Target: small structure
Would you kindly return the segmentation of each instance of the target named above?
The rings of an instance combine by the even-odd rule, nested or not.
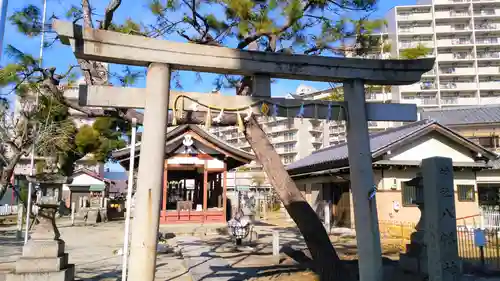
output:
[[[220,140],[197,125],[181,125],[169,131],[166,137],[163,186],[160,224],[170,224],[200,222],[225,223],[229,218],[226,193],[227,171],[249,163],[254,159],[253,155],[233,147]],[[129,168],[130,147],[113,152],[112,156],[125,168]],[[140,143],[136,143],[136,157],[140,159]]]
[[[55,215],[59,206],[61,186],[68,181],[66,177],[50,174],[45,174],[34,177],[28,177],[28,180],[39,185],[40,196],[36,203],[38,210],[37,216],[39,223],[31,235],[31,239],[24,245],[21,258],[16,262],[15,271],[7,275],[7,281],[24,281],[39,280],[62,281],[73,281],[75,272],[73,264],[68,264],[68,254],[64,252],[65,243],[61,238],[55,222]]]
[[[420,213],[414,201],[416,193],[415,187],[406,183],[415,176],[423,159],[436,156],[449,157],[453,159],[454,181],[456,193],[457,218],[474,216],[479,213],[476,182],[480,171],[489,170],[493,161],[497,158],[496,154],[469,140],[437,122],[432,120],[423,120],[370,135],[370,144],[374,183],[377,188],[376,201],[379,220],[392,223],[397,222],[408,222],[417,223],[420,217]],[[348,154],[348,148],[349,142],[325,148],[317,151],[310,155],[287,166],[288,172],[303,191],[306,198],[310,198],[310,203],[319,213],[323,214],[324,207],[321,203],[326,202],[332,205],[331,210],[333,218],[332,223],[336,226],[343,226],[350,227],[354,225],[353,191],[355,187],[351,188],[350,164]],[[473,223],[471,218],[466,224]]]
[[[75,171],[72,176],[72,182],[68,184],[63,184],[62,195],[62,200],[64,200],[67,207],[71,208],[71,202],[76,202],[76,212],[79,212],[83,208],[89,207],[91,199],[98,199],[99,202],[108,195],[108,191],[111,181],[102,177],[95,173],[87,169],[83,168]],[[85,204],[84,201],[87,201],[89,204]],[[100,207],[105,207],[101,205]]]

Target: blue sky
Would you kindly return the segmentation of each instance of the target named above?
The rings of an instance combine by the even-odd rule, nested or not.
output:
[[[114,22],[122,22],[131,15],[135,21],[140,21],[147,22],[151,20],[151,15],[147,8],[148,0],[122,0],[122,4],[115,15]],[[44,66],[56,66],[62,73],[68,66],[76,63],[70,47],[57,44],[44,50]],[[36,57],[38,57],[40,42],[40,37],[29,38],[17,32],[15,28],[7,23],[4,45],[11,44],[25,52],[32,54]],[[195,73],[181,72],[181,78],[182,90],[197,92],[208,92],[214,88],[213,83],[215,75],[203,74],[201,81],[197,81]],[[283,96],[290,92],[294,92],[298,85],[303,84],[309,85],[318,89],[323,89],[328,87],[327,83],[298,81],[294,80],[277,80],[272,86],[272,92],[273,96]],[[72,4],[78,5],[81,1],[73,0],[48,0],[47,18],[49,18],[54,14],[62,17],[70,8]],[[381,17],[390,9],[395,5],[415,4],[416,0],[403,0],[397,1],[383,0],[379,0],[378,9],[373,15],[373,17]],[[8,5],[8,15],[17,10],[29,4],[42,5],[43,0],[10,0]],[[91,2],[97,14],[102,16],[102,14],[108,1],[104,0],[93,0]],[[234,89],[223,89],[222,93],[230,95],[234,93]],[[1,65],[8,63],[8,57],[4,54],[2,57]],[[113,66],[110,71],[120,71],[120,66]],[[137,83],[136,87],[144,87],[144,81],[142,80]],[[119,169],[119,165],[113,164],[109,167],[114,170]],[[53,35],[47,35],[46,42],[55,37]],[[169,39],[181,41],[179,37],[174,36]]]

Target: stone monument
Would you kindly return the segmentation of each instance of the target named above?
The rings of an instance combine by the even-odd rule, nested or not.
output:
[[[431,158],[423,159],[421,165],[424,189],[424,197],[425,207],[424,211],[425,221],[425,240],[427,251],[427,261],[429,281],[457,281],[461,279],[462,275],[462,267],[458,252],[457,231],[454,192],[454,185],[453,166],[452,159],[441,157],[433,157]]]
[[[411,272],[428,276],[428,281],[459,281],[462,275],[460,258],[458,254],[457,233],[454,197],[454,180],[452,159],[442,157],[433,157],[422,160],[420,175],[406,183],[417,188],[415,202],[422,213],[421,218],[416,227],[416,232],[411,235],[411,244],[407,245],[407,253],[400,255],[400,265],[403,269]]]
[[[55,220],[55,215],[57,211],[61,186],[66,182],[67,178],[53,175],[38,175],[35,177],[28,177],[28,180],[40,185],[41,196],[36,203],[38,210],[37,217],[39,221],[31,235],[31,239],[23,246],[22,255],[19,260],[15,262],[15,270],[7,275],[7,281],[67,281],[74,280],[74,265],[68,263],[68,254],[64,252],[65,248],[65,243],[60,237]]]

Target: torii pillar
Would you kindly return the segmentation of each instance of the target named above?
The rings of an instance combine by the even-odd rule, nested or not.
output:
[[[144,112],[144,130],[141,145],[141,162],[139,160],[136,205],[136,210],[148,214],[141,214],[141,219],[134,219],[130,250],[130,255],[136,261],[133,266],[129,266],[128,280],[154,280],[156,264],[156,251],[158,239],[158,233],[164,162],[168,111],[170,83],[170,68],[168,64],[151,63],[148,68],[146,83],[146,104]]]

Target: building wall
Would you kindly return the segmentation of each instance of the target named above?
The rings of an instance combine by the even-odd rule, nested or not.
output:
[[[474,160],[471,156],[470,150],[458,144],[452,142],[445,137],[436,133],[432,133],[420,138],[417,140],[411,143],[391,152],[387,157],[389,160],[420,161],[426,158],[439,156],[452,158],[456,162],[474,162]]]
[[[500,8],[497,1],[470,1],[426,0],[418,2],[425,5],[415,5],[397,6],[386,15],[389,26],[388,32],[395,54],[400,55],[405,48],[414,48],[419,42],[431,49],[429,56],[436,57],[435,68],[422,76],[422,80],[412,85],[393,87],[393,100],[403,103],[414,103],[421,107],[445,107],[461,105],[488,104],[500,104],[500,82],[491,75],[499,75],[500,58],[499,37],[497,33],[500,27],[497,23],[500,18]]]

